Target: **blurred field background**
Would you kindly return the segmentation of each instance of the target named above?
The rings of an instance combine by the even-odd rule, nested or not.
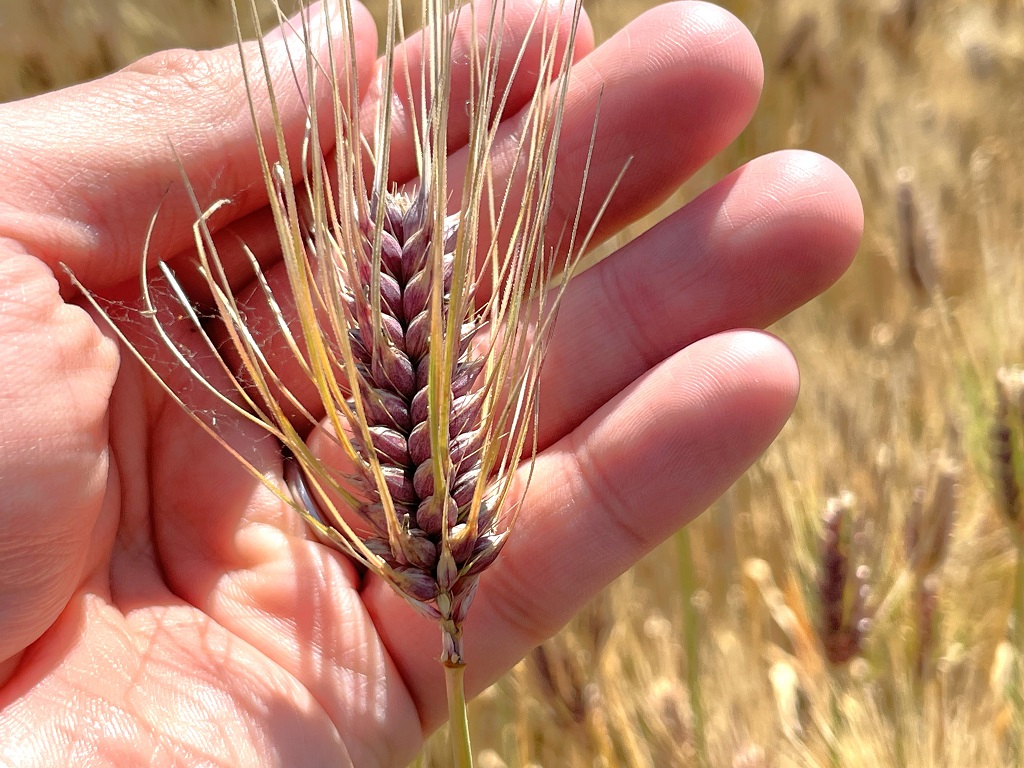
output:
[[[866,209],[866,236],[856,263],[838,286],[773,329],[794,348],[804,375],[797,414],[768,454],[699,521],[616,583],[569,627],[476,701],[472,711],[479,768],[714,766],[738,768],[829,766],[1022,766],[1024,711],[1018,650],[1024,637],[1024,578],[1019,490],[1023,467],[1020,418],[1024,351],[1024,183],[1024,3],[1014,0],[961,3],[954,0],[732,0],[721,3],[747,23],[759,41],[766,65],[766,91],[756,118],[739,140],[664,206],[663,215],[751,157],[785,147],[811,148],[840,162],[859,185]],[[5,0],[0,5],[0,100],[13,99],[101,74],[153,50],[174,46],[213,47],[234,39],[226,0]],[[602,39],[654,3],[641,0],[589,0],[585,4]],[[418,764],[447,765],[446,744],[435,739]]]

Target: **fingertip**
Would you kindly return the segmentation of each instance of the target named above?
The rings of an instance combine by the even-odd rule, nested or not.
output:
[[[839,237],[846,250],[855,250],[860,240],[864,223],[863,207],[859,192],[847,173],[836,163],[823,155],[807,150],[794,149],[780,151],[766,156],[768,162],[780,162],[780,178],[782,183],[791,187],[794,197],[798,202],[811,197],[818,199],[817,210],[821,219],[835,227],[834,236]]]
[[[759,401],[758,411],[765,414],[765,423],[777,422],[776,433],[789,418],[796,403],[800,385],[800,375],[797,361],[789,347],[774,334],[759,330],[741,330],[721,334],[719,338],[726,345],[721,354],[723,360],[730,361],[744,390]]]
[[[593,51],[596,45],[596,37],[592,22],[585,8],[581,8],[576,34],[576,43],[573,59],[574,63],[582,59],[592,51]]]
[[[860,245],[864,223],[863,207],[859,192],[846,172],[833,161],[817,153],[805,150],[785,150],[766,157],[763,161],[768,164],[778,163],[776,187],[778,199],[788,201],[781,222],[795,238],[800,238],[809,258],[814,260],[814,269],[818,274],[817,290],[822,290],[836,281],[849,267]]]
[[[533,30],[532,34],[537,35],[535,28],[549,30],[540,36],[545,38],[550,34],[556,34],[560,43],[567,40],[573,35],[572,63],[578,62],[594,50],[596,44],[594,29],[585,8],[580,0],[515,0],[511,4],[506,20],[506,27],[518,28],[524,31]],[[558,19],[552,24],[554,18]]]
[[[348,61],[349,50],[335,50],[332,57],[331,49],[347,47],[350,29],[360,97],[365,94],[374,69],[377,53],[377,27],[373,15],[362,3],[352,2],[348,9],[335,0],[317,0],[283,22],[265,35],[264,42],[287,58],[291,58],[289,67],[302,69],[307,51],[313,51],[317,60],[326,71],[330,71],[331,61]]]
[[[859,193],[847,174],[834,162],[816,153],[803,150],[785,150],[756,158],[721,181],[696,201],[695,209],[704,206],[717,220],[712,239],[719,251],[736,254],[735,269],[739,275],[756,267],[763,268],[761,296],[798,297],[803,301],[832,285],[847,270],[857,251],[862,235],[864,216]]]
[[[752,111],[760,95],[764,80],[764,68],[757,42],[747,27],[733,14],[721,6],[698,0],[683,0],[655,7],[641,17],[645,22],[663,30],[664,45],[698,56],[703,67],[725,75],[745,91]]]
[[[794,151],[797,155],[805,158],[807,162],[815,165],[822,183],[827,185],[831,190],[831,196],[826,202],[826,212],[837,224],[837,237],[836,248],[843,251],[848,257],[844,267],[848,266],[859,246],[863,235],[864,223],[864,212],[863,203],[859,191],[850,177],[838,164],[826,157],[807,151]]]
[[[718,333],[695,342],[663,363],[647,375],[663,378],[662,392],[673,392],[678,401],[669,411],[690,420],[691,436],[679,442],[681,449],[688,450],[696,434],[704,432],[707,445],[718,444],[724,455],[730,455],[730,463],[737,467],[748,465],[769,445],[787,421],[795,406],[799,390],[799,371],[796,359],[786,344],[773,334],[755,329],[741,329]],[[651,396],[666,398],[654,390]],[[697,401],[705,408],[695,408]]]
[[[813,172],[820,188],[828,190],[821,200],[823,220],[831,224],[832,230],[829,251],[830,259],[826,276],[830,284],[840,278],[850,266],[859,248],[863,236],[864,222],[863,203],[859,192],[851,178],[840,166],[830,159],[809,151],[795,151],[794,155]]]
[[[609,206],[603,210],[594,239],[596,243],[659,206],[696,172],[738,137],[754,114],[763,84],[763,68],[758,48],[749,31],[730,13],[704,2],[674,2],[648,10],[596,49],[574,73],[559,149],[559,184],[554,197],[559,216],[571,219],[579,204],[578,179],[588,172],[588,200],[584,206],[584,218],[595,217],[607,190],[614,189]],[[619,177],[628,160],[628,171]],[[600,122],[594,130],[599,107]]]

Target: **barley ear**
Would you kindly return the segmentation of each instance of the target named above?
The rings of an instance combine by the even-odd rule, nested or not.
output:
[[[997,496],[997,506],[1008,528],[1020,547],[1021,514],[1020,503],[1022,468],[1024,460],[1021,449],[1022,429],[1022,404],[1024,400],[1024,370],[1017,368],[1000,368],[996,375],[996,411],[991,433],[991,456]]]
[[[821,551],[819,582],[820,615],[819,632],[826,658],[833,665],[844,665],[861,652],[864,635],[869,625],[865,610],[865,604],[868,593],[867,581],[870,573],[866,566],[850,567],[850,550],[852,516],[856,501],[852,494],[847,492],[828,500],[823,518],[824,529]]]
[[[241,246],[259,306],[271,315],[270,329],[255,330],[246,320],[252,307],[236,296],[209,219],[229,201],[203,206],[193,194],[197,267],[212,298],[209,311],[227,341],[211,336],[209,316],[201,318],[167,266],[152,271],[148,252],[143,256],[141,321],[210,406],[197,406],[118,329],[122,339],[177,402],[255,476],[305,519],[316,537],[366,566],[441,630],[441,658],[448,676],[456,765],[471,765],[463,683],[463,626],[482,575],[500,554],[514,523],[533,465],[540,371],[560,300],[596,228],[579,231],[586,171],[574,221],[556,249],[548,229],[555,184],[555,168],[581,2],[538,3],[531,28],[540,45],[524,40],[520,51],[502,51],[503,1],[465,7],[452,0],[422,0],[423,69],[410,73],[395,54],[404,39],[401,2],[389,0],[377,113],[369,121],[360,109],[352,2],[339,0],[338,14],[306,7],[285,41],[306,110],[306,133],[298,148],[285,135],[267,48],[254,0],[246,3],[259,36],[255,57],[239,44],[260,166],[287,284],[272,286],[255,254]],[[477,29],[482,44],[469,47],[470,94],[469,125],[465,172],[451,179],[447,162],[450,96],[460,24]],[[281,447],[284,480],[253,465],[220,434],[218,413],[256,424]],[[520,116],[508,181],[499,181],[491,162],[512,80],[522,67],[536,74],[536,86]],[[419,180],[401,191],[391,183],[391,132],[396,108],[411,118]],[[323,415],[323,432],[350,464],[344,470],[326,463],[306,440]],[[192,333],[187,347],[168,332],[163,292]],[[566,4],[574,20],[560,40],[552,31]],[[316,395],[312,404],[292,389],[295,370]],[[257,103],[270,110],[275,128],[261,131]],[[314,27],[333,43],[312,50]],[[499,77],[499,61],[515,61],[512,75]]]

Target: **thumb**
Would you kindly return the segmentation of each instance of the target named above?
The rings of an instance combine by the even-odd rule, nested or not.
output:
[[[117,494],[108,494],[107,407],[117,368],[116,347],[80,308],[67,305],[60,298],[57,282],[46,266],[0,241],[0,628],[0,683],[10,673],[19,653],[33,642],[53,623],[90,570],[96,567],[109,544],[116,524],[116,508],[103,506],[114,502]]]

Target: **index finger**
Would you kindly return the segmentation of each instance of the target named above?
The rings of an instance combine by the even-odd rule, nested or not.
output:
[[[231,202],[210,224],[213,229],[266,205],[267,195],[255,137],[259,132],[275,161],[275,113],[264,89],[256,88],[251,112],[243,77],[246,72],[257,84],[268,78],[274,87],[285,145],[298,151],[306,132],[308,84],[304,82],[306,44],[301,19],[294,19],[265,37],[268,71],[264,74],[258,43],[236,44],[212,51],[177,50],[154,54],[112,75],[85,84],[4,106],[0,111],[0,167],[7,169],[7,182],[0,190],[0,236],[17,241],[52,268],[65,262],[85,285],[98,290],[137,275],[149,227],[159,210],[150,247],[159,254],[174,254],[192,245],[195,214],[185,177],[203,206],[224,198]],[[377,51],[373,18],[360,3],[352,3],[355,61],[339,54],[339,81],[351,66],[360,83],[367,83]],[[308,8],[308,46],[324,62],[329,44],[346,51],[348,42],[338,39],[343,17],[336,14],[330,23],[330,41],[319,4]],[[320,115],[330,119],[331,89],[320,84],[315,90]],[[321,130],[324,141],[333,141],[334,130]],[[302,164],[295,162],[292,171],[301,174]]]

